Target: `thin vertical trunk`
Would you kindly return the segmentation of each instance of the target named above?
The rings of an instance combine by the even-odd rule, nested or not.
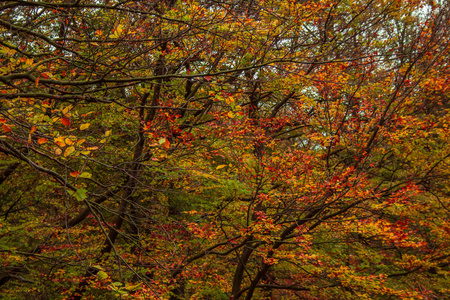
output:
[[[245,246],[244,247],[241,256],[240,254],[238,265],[236,269],[235,273],[233,277],[232,294],[233,299],[237,299],[238,298],[233,298],[240,292],[246,266],[251,254],[252,254],[253,250],[254,250],[251,243],[251,239],[249,239],[249,243]]]

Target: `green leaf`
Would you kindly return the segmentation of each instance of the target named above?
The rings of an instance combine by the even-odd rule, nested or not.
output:
[[[87,194],[87,190],[85,189],[77,189],[77,191],[76,192],[70,191],[68,191],[68,194],[75,197],[78,201],[82,201],[86,199],[87,197],[86,192]]]

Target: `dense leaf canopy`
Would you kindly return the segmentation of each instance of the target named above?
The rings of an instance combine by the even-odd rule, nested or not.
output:
[[[443,299],[450,291],[450,147],[450,65],[450,7],[446,1],[400,0],[307,0],[303,1],[179,0],[130,1],[126,0],[13,0],[0,3],[0,289],[3,299],[297,299]]]

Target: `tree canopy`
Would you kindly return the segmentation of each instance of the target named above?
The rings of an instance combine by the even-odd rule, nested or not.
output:
[[[5,299],[443,299],[450,291],[450,147],[450,65],[450,6],[446,1],[402,0],[307,0],[303,1],[185,0],[130,1],[126,0],[13,0],[0,3],[0,291]]]

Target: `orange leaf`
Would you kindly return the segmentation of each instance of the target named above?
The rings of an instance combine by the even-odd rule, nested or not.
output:
[[[68,138],[67,137],[64,141],[66,145],[72,145],[75,143],[73,141]]]
[[[2,127],[3,131],[8,133],[12,131],[12,130],[7,124],[3,124]]]
[[[40,77],[38,76],[35,81],[35,85],[38,86]]]
[[[55,140],[54,140],[57,145],[61,147],[65,147],[66,145],[64,141],[64,137],[57,137],[59,138],[55,138]]]
[[[62,124],[67,127],[70,126],[70,120],[66,118],[62,117],[61,120]]]
[[[35,132],[37,130],[36,126],[32,126],[30,132],[30,134]]]
[[[38,144],[43,144],[47,142],[48,140],[45,138],[40,138],[37,140]]]
[[[80,173],[81,172],[75,171],[73,172],[72,173],[71,171],[70,176],[74,177],[78,177]]]
[[[169,149],[170,145],[170,141],[167,139],[166,139],[164,144],[164,148]]]

